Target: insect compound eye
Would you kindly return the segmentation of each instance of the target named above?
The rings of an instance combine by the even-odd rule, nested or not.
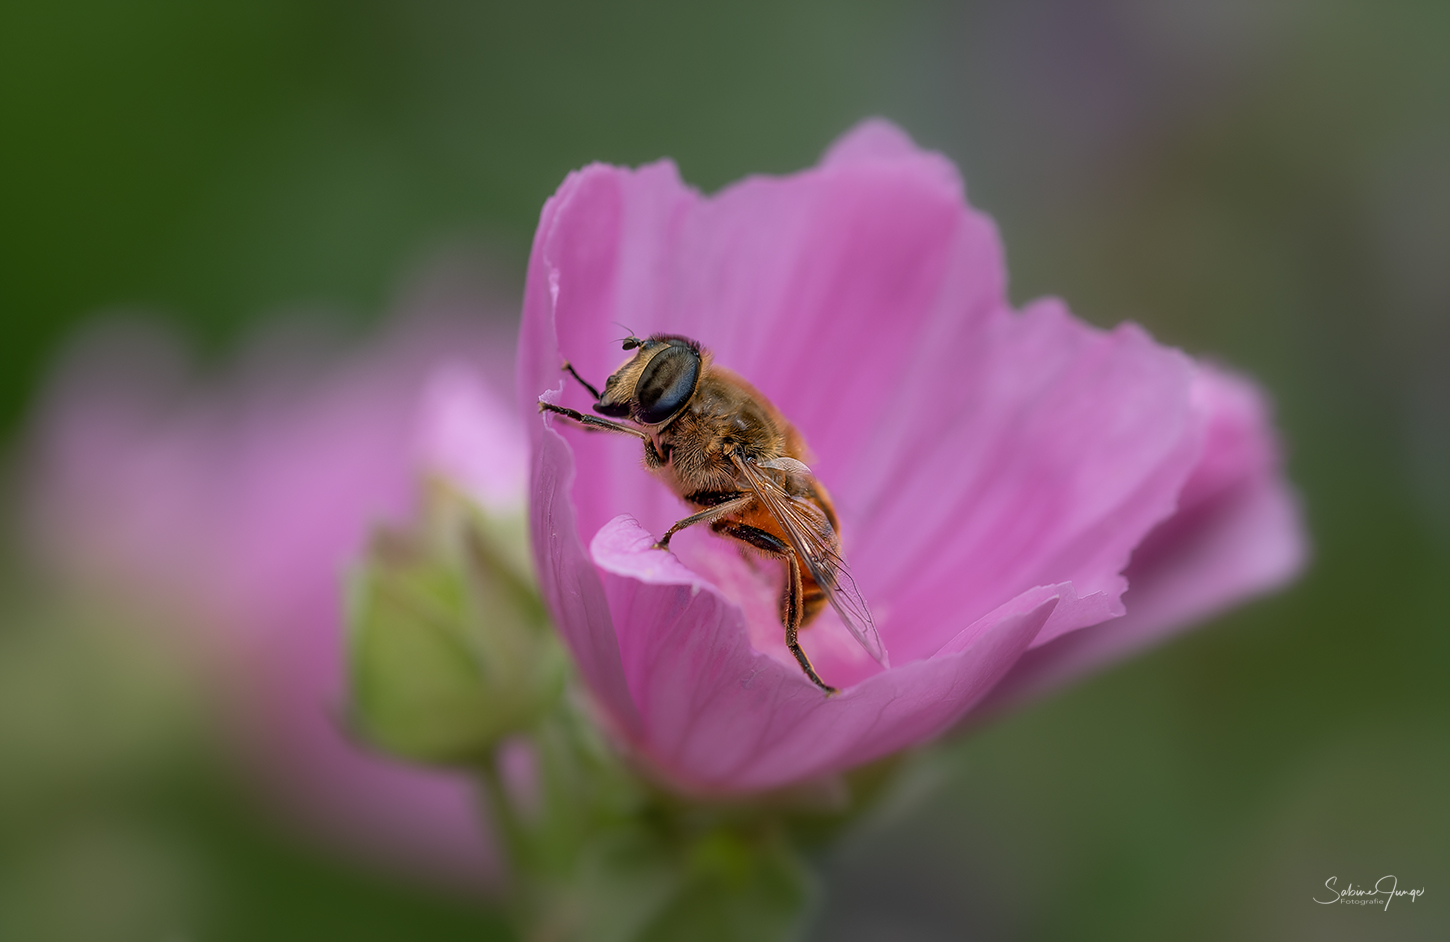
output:
[[[663,423],[685,406],[694,392],[700,372],[701,360],[699,352],[689,346],[673,343],[653,357],[643,371],[636,385],[636,399],[638,406],[637,420],[644,424],[651,425]]]

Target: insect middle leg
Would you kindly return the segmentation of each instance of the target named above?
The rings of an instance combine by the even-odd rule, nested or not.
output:
[[[717,520],[722,517],[741,512],[747,509],[755,498],[749,494],[723,492],[715,494],[701,494],[691,495],[692,500],[703,502],[702,498],[710,501],[711,505],[700,511],[678,521],[670,527],[654,546],[658,549],[668,549],[669,542],[675,533],[697,523]]]
[[[787,647],[809,679],[829,695],[838,693],[838,689],[823,683],[797,640],[804,607],[804,588],[799,559],[793,548],[772,534],[755,527],[729,520],[717,520],[711,527],[714,532],[743,542],[772,557],[785,560],[787,571],[786,585],[782,596],[781,615],[785,630]]]

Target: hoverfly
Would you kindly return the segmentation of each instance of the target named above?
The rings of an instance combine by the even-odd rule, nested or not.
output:
[[[539,410],[560,414],[585,427],[628,434],[643,440],[645,466],[697,511],[673,524],[659,539],[655,548],[667,549],[672,535],[693,524],[708,523],[712,531],[785,563],[786,579],[779,606],[787,647],[809,679],[829,694],[838,692],[819,677],[798,642],[798,635],[830,602],[854,638],[879,663],[888,662],[870,613],[842,559],[837,514],[826,490],[802,460],[808,453],[803,437],[769,400],[739,375],[712,362],[712,355],[693,339],[657,333],[645,339],[631,336],[622,341],[623,350],[635,352],[606,382],[602,393],[566,363],[562,367],[594,397],[593,411],[603,418],[542,401]]]

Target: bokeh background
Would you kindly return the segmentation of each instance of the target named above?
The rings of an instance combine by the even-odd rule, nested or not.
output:
[[[1311,569],[1294,587],[954,743],[921,778],[918,798],[884,808],[822,862],[828,888],[815,939],[1108,938],[1420,939],[1450,935],[1450,355],[1450,6],[1436,0],[1171,2],[739,2],[717,8],[676,3],[250,2],[6,2],[0,8],[0,411],[8,522],[23,517],[19,484],[40,390],[69,337],[106,312],[145,311],[220,366],[261,324],[319,310],[344,333],[364,338],[421,272],[445,258],[516,300],[538,208],[569,170],[593,160],[632,164],[670,155],[706,191],[749,173],[803,168],[856,119],[884,114],[961,165],[972,201],[996,217],[1007,245],[1014,301],[1055,293],[1095,324],[1137,319],[1163,341],[1244,369],[1270,389],[1315,546]],[[185,669],[123,631],[97,630],[85,600],[54,597],[7,522],[0,582],[0,937],[21,939],[506,939],[503,921],[477,900],[378,872],[300,838],[256,801],[219,752]],[[1384,910],[1315,905],[1329,875],[1364,885],[1390,872],[1427,895]]]

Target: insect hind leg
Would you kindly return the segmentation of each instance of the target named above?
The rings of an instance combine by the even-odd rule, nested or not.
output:
[[[772,534],[755,527],[729,520],[718,520],[710,526],[714,532],[737,540],[755,548],[772,557],[784,559],[787,565],[787,579],[781,602],[781,619],[785,629],[787,647],[809,679],[829,695],[839,693],[838,689],[828,685],[820,678],[798,641],[798,635],[806,605],[800,562],[794,550],[787,544]]]

